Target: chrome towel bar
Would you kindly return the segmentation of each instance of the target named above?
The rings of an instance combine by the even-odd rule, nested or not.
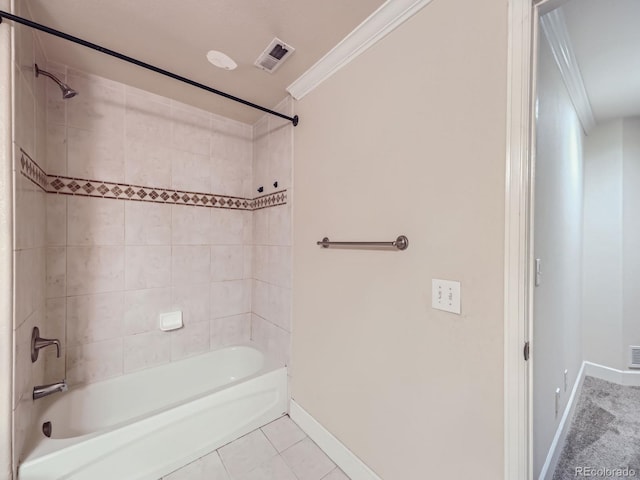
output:
[[[330,246],[361,246],[384,247],[394,247],[400,250],[405,250],[408,248],[409,242],[407,237],[403,235],[399,235],[395,241],[387,242],[338,242],[330,241],[328,237],[324,237],[322,240],[317,242],[317,245],[327,248]]]

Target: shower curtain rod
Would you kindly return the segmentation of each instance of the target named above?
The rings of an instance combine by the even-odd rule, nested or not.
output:
[[[293,126],[297,126],[299,120],[298,115],[291,117],[232,95],[213,88],[155,66],[87,41],[18,16],[0,10],[0,24],[4,18],[44,32],[114,57],[174,79],[199,88],[245,105],[288,120],[292,122]]]

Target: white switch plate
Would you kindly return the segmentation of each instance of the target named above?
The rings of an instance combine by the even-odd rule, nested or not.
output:
[[[432,279],[432,306],[433,308],[458,314],[461,314],[460,301],[461,295],[460,282],[436,279]]]

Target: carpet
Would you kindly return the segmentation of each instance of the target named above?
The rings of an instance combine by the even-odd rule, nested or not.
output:
[[[585,377],[574,415],[563,449],[553,476],[553,480],[566,480],[580,478],[596,478],[609,479],[632,478],[640,479],[640,387],[623,386],[588,376]]]

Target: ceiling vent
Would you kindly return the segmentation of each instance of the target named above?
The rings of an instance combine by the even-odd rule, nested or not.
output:
[[[630,346],[630,359],[629,368],[640,368],[640,346]]]
[[[272,74],[295,50],[294,48],[275,37],[274,39],[258,58],[254,63],[254,65]]]

